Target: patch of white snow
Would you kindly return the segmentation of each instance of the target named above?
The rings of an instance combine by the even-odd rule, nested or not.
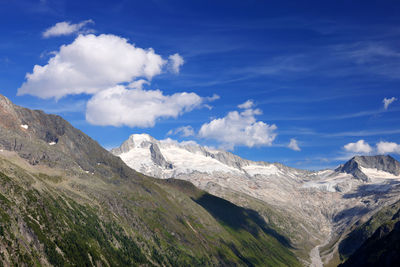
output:
[[[199,151],[194,153],[187,150],[181,147],[177,146],[170,146],[166,147],[162,146],[160,148],[161,152],[167,161],[172,163],[174,167],[174,172],[178,174],[186,173],[190,173],[196,171],[211,174],[215,172],[234,173],[240,172],[239,170],[232,167],[226,165],[214,158],[206,156]]]
[[[360,166],[361,171],[370,178],[373,179],[381,179],[379,178],[388,179],[400,179],[400,175],[398,176],[395,175],[391,173],[376,169],[377,168],[365,168]]]

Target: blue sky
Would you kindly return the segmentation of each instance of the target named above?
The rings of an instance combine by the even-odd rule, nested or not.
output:
[[[393,1],[283,1],[168,1],[161,0],[143,1],[16,1],[0,0],[0,92],[19,105],[61,115],[70,122],[107,148],[118,146],[133,133],[147,133],[158,139],[195,140],[198,144],[228,149],[245,158],[283,163],[298,168],[318,169],[335,166],[356,154],[388,153],[398,158],[400,151],[400,103],[399,99],[400,71],[400,3]],[[383,101],[386,97],[386,109]]]

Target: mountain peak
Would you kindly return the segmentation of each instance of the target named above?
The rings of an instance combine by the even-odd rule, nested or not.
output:
[[[132,149],[136,149],[146,147],[152,144],[157,143],[157,140],[151,136],[147,134],[143,133],[144,134],[134,134],[130,135],[128,139],[122,143],[121,147],[111,149],[111,153],[118,156],[122,154],[122,153],[126,153],[132,150]]]
[[[399,170],[395,170],[398,168],[392,168],[395,167],[400,167],[400,163],[395,159],[389,155],[376,155],[374,156],[356,156],[351,160],[357,161],[362,167],[371,168],[377,168],[375,169],[386,171],[391,173],[397,175],[399,174]]]
[[[0,105],[2,106],[7,104],[8,105],[12,105],[11,101],[6,97],[4,95],[0,94]]]
[[[335,171],[342,172],[352,174],[356,178],[364,181],[368,181],[370,180],[367,174],[363,170],[364,168],[369,169],[375,169],[378,171],[383,171],[397,176],[400,175],[400,162],[388,155],[377,155],[373,156],[355,156],[344,164],[338,167]]]
[[[17,129],[17,125],[21,123],[15,111],[13,103],[6,97],[0,94],[0,126],[2,126],[8,129]]]
[[[136,143],[140,143],[145,141],[150,142],[152,142],[156,140],[151,136],[149,134],[143,133],[141,134],[133,134],[128,138],[130,139]]]

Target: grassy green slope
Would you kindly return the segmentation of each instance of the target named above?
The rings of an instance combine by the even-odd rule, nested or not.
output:
[[[0,157],[0,259],[5,265],[36,266],[52,265],[57,266],[185,266],[298,266],[299,262],[295,258],[285,238],[272,231],[254,211],[243,209],[219,198],[209,195],[186,182],[167,182],[144,177],[135,181],[113,178],[112,182],[92,175],[69,176],[58,170],[52,170],[38,166],[33,167],[28,165],[18,157]]]
[[[180,180],[168,179],[170,180],[160,180],[159,183],[166,183],[175,187],[189,195],[191,199],[202,207],[217,220],[218,223],[233,237],[232,242],[226,245],[248,266],[293,266],[298,265],[298,261],[290,250],[292,248],[287,238],[281,235],[267,225],[262,217],[255,211],[237,206],[228,201],[199,190],[191,184]]]

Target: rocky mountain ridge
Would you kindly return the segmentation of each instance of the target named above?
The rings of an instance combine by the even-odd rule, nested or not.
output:
[[[0,149],[11,151],[15,151],[19,156],[28,160],[31,164],[36,165],[40,163],[45,164],[51,167],[58,167],[72,171],[94,173],[106,177],[112,176],[115,173],[119,173],[122,177],[126,177],[136,175],[136,172],[126,166],[120,159],[115,157],[103,148],[95,141],[82,132],[76,129],[58,115],[47,115],[42,111],[36,110],[32,110],[15,105],[5,97],[0,94]]]

